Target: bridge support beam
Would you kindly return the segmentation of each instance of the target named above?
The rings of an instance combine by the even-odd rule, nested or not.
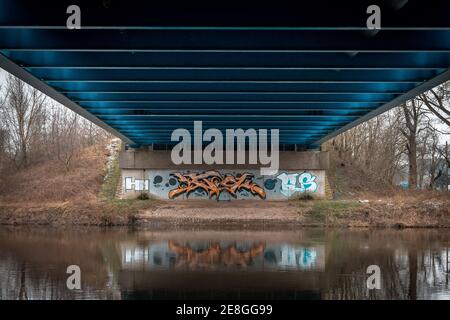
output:
[[[329,166],[329,154],[325,151],[305,151],[301,152],[289,151],[281,151],[279,156],[280,168],[277,174],[269,176],[260,174],[261,165],[241,164],[233,165],[225,164],[221,165],[189,164],[176,165],[172,163],[170,151],[157,151],[146,149],[131,149],[120,151],[120,166],[122,178],[122,191],[120,197],[125,198],[135,198],[141,193],[148,193],[153,197],[165,199],[212,199],[225,200],[244,199],[287,200],[309,194],[316,198],[325,198],[326,171]]]

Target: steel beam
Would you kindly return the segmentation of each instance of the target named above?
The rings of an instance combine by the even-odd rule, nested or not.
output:
[[[427,81],[411,90],[387,103],[373,111],[348,124],[337,130],[314,142],[315,145],[319,145],[340,134],[352,128],[377,116],[409,100],[414,98],[420,94],[433,88],[440,84],[450,80],[450,70],[448,70],[428,81]]]
[[[126,143],[130,144],[134,144],[134,141],[133,141],[95,116],[48,85],[38,79],[33,75],[16,64],[1,54],[0,55],[0,67],[46,95],[90,121],[121,139]]]

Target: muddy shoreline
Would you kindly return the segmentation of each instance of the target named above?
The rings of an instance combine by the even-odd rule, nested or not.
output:
[[[94,226],[128,226],[157,228],[190,227],[264,229],[272,229],[276,228],[291,229],[306,227],[420,228],[450,228],[450,206],[448,201],[428,203],[402,203],[394,205],[390,202],[362,203],[355,201],[290,201],[284,202],[270,201],[235,201],[223,203],[204,201],[158,201],[152,200],[144,201],[134,200],[123,202],[107,202],[99,201],[83,203],[74,203],[70,202],[47,204],[0,204],[0,225]]]

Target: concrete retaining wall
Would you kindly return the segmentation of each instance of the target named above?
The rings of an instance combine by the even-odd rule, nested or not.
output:
[[[285,200],[306,193],[312,194],[316,197],[325,197],[325,175],[329,162],[328,153],[315,151],[303,152],[280,152],[280,169],[277,174],[270,176],[264,176],[260,174],[259,165],[174,165],[170,159],[170,152],[166,151],[123,151],[120,155],[120,165],[122,173],[122,198],[133,198],[145,191],[155,197],[163,199],[205,199],[232,200],[236,199],[275,200]]]

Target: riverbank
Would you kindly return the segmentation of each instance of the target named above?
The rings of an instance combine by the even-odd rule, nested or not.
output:
[[[3,172],[0,188],[0,224],[4,225],[101,226],[138,226],[163,227],[182,226],[191,227],[204,226],[218,228],[234,227],[257,228],[267,228],[278,227],[286,229],[312,226],[321,227],[450,227],[450,192],[442,192],[423,190],[404,190],[380,185],[361,174],[346,171],[346,167],[337,166],[334,171],[330,170],[330,179],[335,200],[314,200],[300,199],[288,201],[279,201],[245,200],[241,201],[169,200],[121,200],[117,199],[116,192],[120,177],[117,160],[117,144],[111,143],[107,151],[103,146],[95,146],[83,149],[78,155],[70,168],[62,167],[58,161],[48,161],[17,171],[11,170]]]
[[[234,226],[266,228],[278,226],[293,227],[352,227],[441,228],[450,228],[450,202],[449,197],[422,198],[422,196],[398,199],[394,197],[381,199],[361,200],[307,200],[277,201],[234,201],[224,202],[197,200],[178,201],[146,200],[127,200],[72,202],[55,202],[46,204],[27,202],[26,204],[0,203],[0,225],[51,225],[55,226],[68,225],[123,226],[214,226],[221,227]]]

